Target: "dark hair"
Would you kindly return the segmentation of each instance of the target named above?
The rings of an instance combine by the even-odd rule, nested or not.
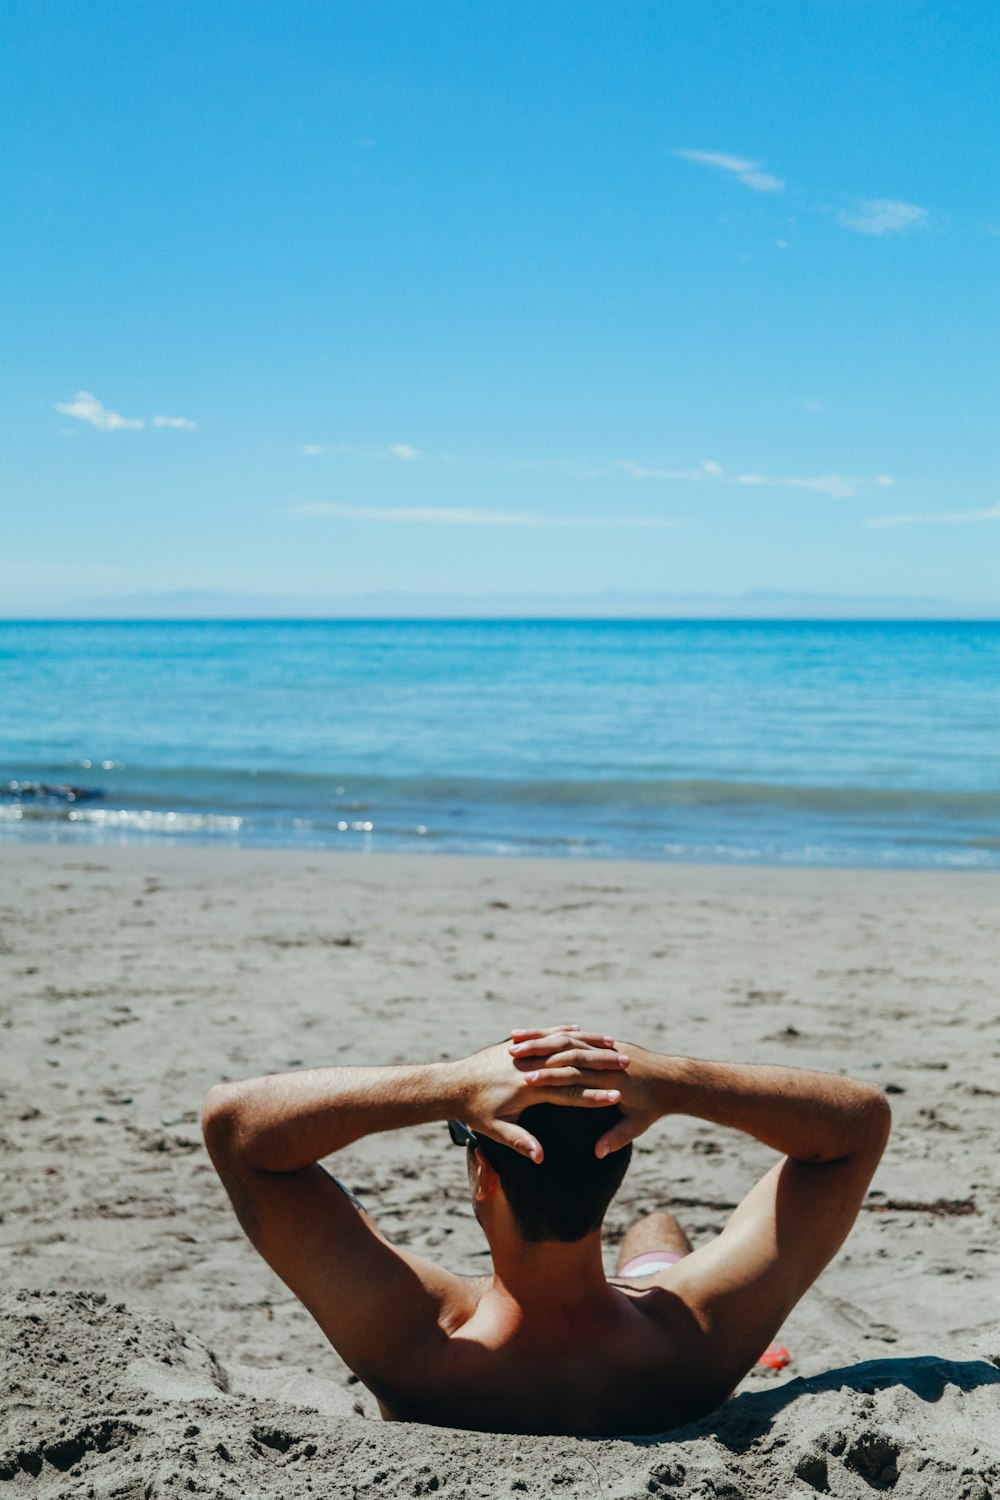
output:
[[[619,1107],[593,1108],[540,1104],[524,1109],[517,1122],[539,1139],[545,1152],[541,1165],[510,1148],[480,1135],[477,1146],[497,1173],[519,1231],[527,1242],[576,1242],[601,1225],[607,1209],[624,1176],[631,1157],[631,1144],[599,1160],[594,1153],[595,1144],[622,1116]]]

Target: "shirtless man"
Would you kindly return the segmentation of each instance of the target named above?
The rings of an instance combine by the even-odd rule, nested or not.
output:
[[[424,1065],[317,1069],[216,1086],[207,1095],[203,1123],[208,1148],[242,1225],[256,1248],[304,1304],[348,1365],[376,1395],[385,1418],[494,1431],[598,1435],[659,1432],[707,1413],[731,1393],[849,1233],[887,1139],[890,1113],[881,1090],[846,1078],[782,1067],[715,1063],[664,1055],[570,1026],[527,1030],[462,1060]],[[454,1139],[466,1145],[471,1198],[493,1258],[492,1276],[463,1278],[389,1242],[366,1212],[318,1162],[366,1134],[448,1120]],[[782,1157],[750,1191],[718,1237],[694,1251],[673,1217],[656,1212],[629,1228],[614,1278],[605,1277],[600,1222],[628,1164],[631,1143],[660,1117],[679,1113],[748,1132]]]

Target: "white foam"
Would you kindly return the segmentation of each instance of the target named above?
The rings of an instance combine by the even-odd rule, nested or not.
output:
[[[0,804],[0,821],[66,822],[100,828],[122,829],[146,832],[192,833],[207,832],[238,833],[245,824],[241,816],[184,813],[173,811],[138,810],[76,807],[68,809]]]

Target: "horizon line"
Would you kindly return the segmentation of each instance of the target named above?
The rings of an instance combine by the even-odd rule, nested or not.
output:
[[[72,625],[337,624],[577,624],[650,623],[703,624],[863,624],[1000,624],[1000,606],[994,612],[978,614],[666,614],[602,614],[374,615],[282,615],[102,615],[0,616],[0,625]]]

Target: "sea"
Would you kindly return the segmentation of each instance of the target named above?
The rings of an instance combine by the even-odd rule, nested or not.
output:
[[[22,622],[0,624],[0,841],[39,840],[72,844],[189,844],[375,851],[409,851],[781,865],[958,869],[1000,869],[1000,623],[542,620],[440,621]]]

